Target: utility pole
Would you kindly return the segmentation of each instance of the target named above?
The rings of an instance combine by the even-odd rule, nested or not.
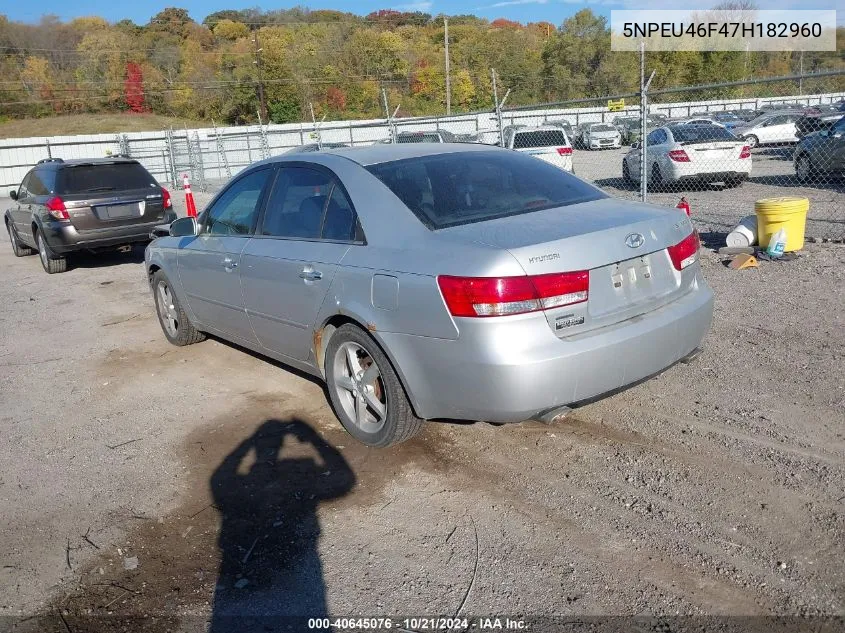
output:
[[[451,115],[451,87],[450,68],[449,45],[448,23],[448,19],[444,17],[444,29],[445,51],[445,75],[446,97],[446,112],[447,116]]]
[[[253,33],[252,41],[254,44],[254,52],[255,58],[253,62],[257,69],[257,88],[259,103],[260,120],[268,120],[262,72],[261,53],[264,50],[260,47],[257,28]]]

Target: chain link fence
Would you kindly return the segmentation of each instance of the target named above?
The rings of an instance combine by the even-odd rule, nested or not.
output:
[[[240,170],[258,160],[286,153],[379,143],[461,142],[497,145],[529,154],[567,170],[618,197],[674,207],[685,197],[701,233],[718,242],[745,216],[753,214],[755,200],[789,196],[806,197],[810,202],[806,235],[821,239],[844,240],[845,230],[845,93],[825,93],[807,77],[800,79],[803,95],[784,97],[798,83],[784,79],[681,88],[648,92],[648,108],[641,108],[639,94],[618,95],[560,103],[440,117],[278,125],[178,130],[93,137],[80,150],[80,141],[69,137],[51,140],[34,150],[29,146],[30,165],[47,156],[75,158],[120,154],[136,158],[160,181],[181,189],[183,173],[190,177],[195,191],[213,193]],[[5,165],[0,164],[0,181],[16,186],[3,171]],[[726,91],[740,96],[719,98]],[[826,75],[844,77],[845,71]]]

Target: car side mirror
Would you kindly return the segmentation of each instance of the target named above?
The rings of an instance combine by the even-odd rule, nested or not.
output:
[[[10,190],[9,195],[9,196],[11,199],[16,201],[18,198],[18,194],[16,190]]]
[[[635,142],[630,145],[631,149],[639,149],[640,147],[640,142]]]
[[[197,222],[195,217],[187,217],[183,218],[180,218],[172,222],[169,227],[169,235],[173,237],[180,237],[193,236],[197,235],[198,227]]]

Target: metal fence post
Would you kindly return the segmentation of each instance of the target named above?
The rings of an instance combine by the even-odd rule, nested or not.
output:
[[[231,171],[226,154],[222,138],[213,121],[212,123],[216,140],[216,147],[219,155],[218,170],[218,176],[219,174],[219,165],[222,161],[227,178],[231,178]]]
[[[48,158],[52,158],[52,153],[49,139],[45,139],[46,147]]]
[[[195,130],[193,138],[195,145],[195,149],[196,163],[198,175],[198,179],[201,191],[206,192],[207,190],[207,185],[204,171],[204,164],[202,154],[202,148],[200,142],[198,131]]]
[[[170,169],[171,185],[175,188],[177,185],[177,178],[173,144],[173,132],[172,127],[170,129],[165,131],[166,137],[166,142],[169,154],[170,164]]]
[[[640,73],[641,85],[640,96],[641,118],[640,124],[641,128],[640,151],[640,196],[642,202],[646,202],[648,194],[647,165],[647,127],[648,105],[648,89],[656,71],[653,71],[646,82],[645,78],[645,44],[641,41]]]

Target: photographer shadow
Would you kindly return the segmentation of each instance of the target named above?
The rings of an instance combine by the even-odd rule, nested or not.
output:
[[[343,456],[319,436],[308,424],[298,419],[283,421],[272,419],[266,421],[226,457],[210,478],[211,491],[222,521],[218,543],[221,557],[210,626],[211,633],[244,633],[248,631],[307,631],[307,619],[327,616],[325,588],[318,550],[320,531],[317,509],[321,502],[342,497],[354,487],[355,477]]]

